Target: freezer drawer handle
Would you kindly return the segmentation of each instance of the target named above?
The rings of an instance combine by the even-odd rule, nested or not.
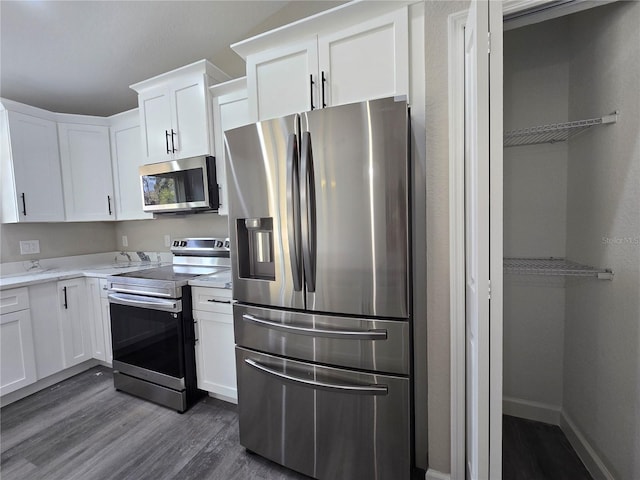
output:
[[[272,329],[297,334],[322,337],[348,339],[351,340],[387,340],[387,329],[360,331],[337,330],[302,327],[287,325],[258,318],[249,314],[242,314],[243,319]]]
[[[366,395],[388,395],[388,386],[379,384],[367,385],[337,384],[329,383],[300,378],[271,369],[251,359],[245,359],[245,363],[254,368],[263,372],[277,377],[283,380],[311,388],[336,392]]]

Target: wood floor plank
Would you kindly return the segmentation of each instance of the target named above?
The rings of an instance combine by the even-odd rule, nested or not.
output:
[[[593,480],[591,476],[571,446],[561,429],[557,426],[504,415],[503,420],[503,480]]]

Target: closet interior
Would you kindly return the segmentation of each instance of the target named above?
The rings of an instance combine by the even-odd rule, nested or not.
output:
[[[640,86],[639,34],[640,2],[614,2],[562,17],[509,30],[505,22],[504,45],[504,219],[503,464],[504,478],[530,478],[517,474],[520,463],[540,462],[538,478],[640,478],[640,411],[640,197]],[[528,449],[516,444],[528,436],[540,444]],[[518,433],[514,417],[521,418],[529,433]],[[544,436],[547,429],[556,440]],[[557,449],[547,442],[559,441]]]

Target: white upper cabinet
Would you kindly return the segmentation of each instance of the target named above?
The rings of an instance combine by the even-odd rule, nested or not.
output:
[[[246,77],[223,83],[210,87],[212,100],[215,144],[216,170],[218,186],[220,190],[218,215],[228,215],[228,203],[226,176],[226,150],[224,146],[224,131],[250,123],[250,118],[247,91]]]
[[[319,36],[318,41],[318,55],[320,75],[320,105],[323,100],[326,106],[351,103],[389,96],[408,94],[409,90],[408,39],[408,12],[406,7],[344,30]]]
[[[59,123],[58,127],[65,207],[67,221],[94,221],[115,220],[115,210],[109,134],[109,130],[107,126],[70,123]]]
[[[250,99],[249,104],[250,117],[254,121],[284,116],[292,113],[311,110],[318,107],[316,82],[318,70],[318,59],[317,38],[314,38],[255,54],[247,57],[247,85]]]
[[[142,195],[138,168],[144,163],[142,152],[139,111],[135,109],[110,117],[110,132],[112,167],[114,179],[115,213],[116,220],[132,220],[153,218],[152,214],[143,212]]]
[[[31,222],[59,222],[65,220],[57,130],[55,121],[11,110],[2,110],[0,114],[0,138],[1,204],[2,223]],[[3,104],[9,105],[13,103],[3,100]]]
[[[207,87],[219,82],[229,80],[230,77],[205,59],[192,64],[138,83],[131,86],[138,94],[139,114],[141,131],[143,163],[152,163],[203,155],[211,155],[214,151],[211,108]]]
[[[408,9],[405,2],[363,2],[343,6],[233,45],[233,49],[246,59],[249,108],[252,122],[303,111],[395,95],[409,95],[409,40]]]

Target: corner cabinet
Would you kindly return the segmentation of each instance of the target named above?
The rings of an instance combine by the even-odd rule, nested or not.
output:
[[[224,131],[242,126],[250,123],[249,109],[247,91],[246,77],[215,85],[209,88],[212,100],[216,166],[217,179],[220,190],[218,215],[228,215],[228,200],[226,174],[226,151],[224,141]]]
[[[209,392],[210,396],[237,404],[237,390],[233,317],[231,301],[231,290],[205,287],[192,287],[193,315],[197,337],[196,344],[196,364],[198,388]]]
[[[359,11],[352,14],[354,24],[341,28],[327,26],[331,16],[347,10],[340,7],[326,14],[320,14],[306,21],[307,25],[302,36],[296,37],[295,33],[286,36],[286,26],[275,33],[284,39],[277,40],[278,46],[246,55],[249,108],[252,121],[257,121],[298,112],[395,95],[409,95],[409,42],[408,9],[407,5],[393,6],[393,10],[374,16],[370,15],[389,6],[374,6],[369,13],[358,6]],[[270,39],[267,32],[260,40],[250,41],[254,51]],[[293,25],[292,30],[300,27],[298,23]],[[233,48],[242,52],[244,47],[236,49],[237,43]]]
[[[110,307],[107,295],[108,291],[107,280],[102,278],[87,278],[87,284],[90,315],[90,332],[93,358],[100,360],[110,365],[112,364],[112,347],[111,336]]]
[[[55,121],[37,115],[39,109],[32,109],[35,114],[27,114],[7,109],[14,103],[2,99],[3,107],[0,112],[0,168],[2,172],[1,185],[1,223],[44,222],[61,222],[65,219],[57,129]]]
[[[211,107],[208,94],[208,87],[219,82],[228,80],[231,78],[205,59],[192,64],[138,83],[131,86],[138,94],[139,113],[141,133],[143,163],[154,163],[203,155],[212,155],[214,150]]]
[[[58,123],[58,129],[65,207],[67,221],[96,221],[115,220],[115,210],[109,134],[109,126],[69,123]]]

